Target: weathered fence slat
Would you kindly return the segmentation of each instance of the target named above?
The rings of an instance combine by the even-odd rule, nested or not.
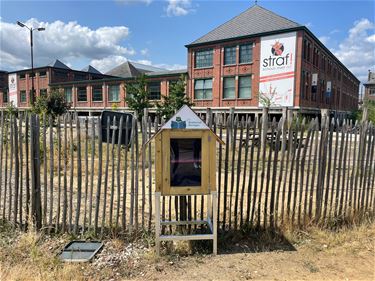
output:
[[[121,193],[121,179],[120,181],[121,173],[121,142],[123,130],[123,126],[124,118],[125,117],[121,116],[119,122],[118,134],[117,153],[117,201],[115,226],[117,230],[119,223],[120,213]]]
[[[109,164],[109,157],[110,157],[109,153],[110,143],[109,144],[110,136],[110,127],[111,125],[110,118],[108,115],[106,122],[106,141],[107,139],[106,147],[105,172],[104,177],[103,204],[102,215],[101,232],[101,236],[105,235],[104,234],[106,217],[107,205],[108,182]]]
[[[42,209],[43,217],[43,224],[47,225],[47,193],[48,189],[47,176],[47,118],[46,114],[43,114],[43,131],[42,135],[43,141],[42,139],[43,151],[43,186],[44,190],[43,195],[43,211]]]
[[[69,114],[69,129],[70,135],[69,133],[70,139],[69,147],[70,149],[70,172],[69,193],[69,205],[68,209],[69,221],[69,231],[72,232],[73,228],[73,203],[74,183],[74,145],[73,124],[73,114]]]
[[[101,192],[102,180],[102,153],[103,149],[102,144],[102,129],[101,120],[99,117],[97,127],[98,127],[97,131],[98,131],[98,174],[97,184],[96,197],[95,209],[94,228],[94,233],[97,234],[98,232],[98,225],[100,205]]]
[[[241,167],[242,151],[243,133],[244,125],[244,121],[242,118],[239,124],[240,124],[240,136],[238,146],[237,160],[236,177],[236,189],[235,193],[234,212],[234,227],[235,231],[237,229],[238,219],[238,209],[239,191],[240,185]],[[235,154],[235,150],[233,153]],[[235,138],[237,138],[236,135]]]
[[[113,218],[113,211],[114,197],[115,171],[115,153],[114,155],[115,149],[115,141],[116,131],[118,127],[116,117],[114,117],[113,120],[112,126],[109,128],[112,128],[112,132],[111,151],[110,158],[112,159],[111,162],[111,190],[109,208],[109,224],[110,228],[112,226]],[[106,144],[109,145],[109,143]]]
[[[250,136],[250,125],[251,121],[248,117],[245,121],[246,130],[245,133],[245,143],[240,142],[240,146],[245,146],[245,153],[244,162],[243,173],[242,184],[240,202],[240,226],[243,226],[244,220],[244,200],[246,184],[247,167],[248,163],[249,142]]]
[[[23,130],[24,114],[20,114],[19,117],[19,152],[20,172],[20,179],[19,200],[19,223],[22,229],[23,221],[23,187],[24,181],[23,174],[24,168],[23,170],[24,165],[23,158],[23,144],[24,140],[23,135]],[[0,166],[0,171],[2,170],[1,167],[1,163]],[[1,185],[1,177],[0,179],[0,187]],[[0,164],[2,160],[0,158]],[[1,138],[0,141],[1,143]],[[0,153],[1,155],[1,150]]]
[[[52,225],[54,205],[53,206],[54,196],[54,148],[53,127],[53,120],[52,116],[50,116],[48,121],[49,125],[49,155],[50,159],[49,172],[49,185],[50,189],[49,200],[49,210],[48,219],[49,231],[51,231]]]
[[[58,195],[57,202],[56,219],[56,223],[55,232],[58,232],[59,228],[60,219],[61,199],[61,119],[59,116],[57,119],[57,145],[58,161],[57,166],[58,186]],[[27,134],[26,137],[27,139]]]
[[[276,181],[278,165],[278,156],[280,148],[280,139],[283,121],[281,118],[278,123],[277,122],[275,144],[273,144],[273,140],[271,147],[275,146],[274,147],[274,155],[272,175],[272,179],[270,205],[270,227],[273,228],[275,227],[275,209],[276,185]]]
[[[68,115],[64,115],[64,151],[63,156],[64,154],[63,163],[63,201],[62,222],[62,232],[66,231],[67,213],[67,206],[68,202],[67,193],[67,173],[68,149],[68,142],[67,123]]]
[[[81,139],[80,122],[77,115],[75,117],[76,121],[77,137],[77,201],[75,219],[74,228],[74,232],[77,236],[79,229],[79,221],[81,210],[82,189],[82,178],[81,147]]]
[[[10,155],[9,162],[10,160],[9,167],[10,165],[9,176],[9,186],[8,190],[9,194],[9,202],[7,215],[8,221],[11,221],[12,205],[12,192],[14,187],[13,178],[12,180],[13,173],[14,153],[14,129],[13,125],[15,121],[15,116],[11,116],[10,121],[9,128],[10,126],[10,134],[9,138],[10,146]]]
[[[19,132],[17,124],[17,120],[15,117],[14,122],[14,159],[15,163],[14,168],[15,168],[14,177],[14,200],[13,207],[14,205],[13,212],[13,219],[14,225],[17,225],[18,221],[17,219],[18,215],[18,201],[20,184],[19,171],[20,166],[19,157]]]
[[[90,185],[89,206],[89,215],[88,220],[89,228],[91,227],[93,222],[92,219],[93,205],[92,200],[93,202],[94,183],[95,163],[95,155],[96,149],[95,151],[96,144],[95,146],[96,132],[95,120],[93,117],[91,120],[91,148],[90,153],[91,151],[90,171]],[[99,173],[101,173],[101,169],[98,169]],[[99,126],[98,124],[97,128],[99,131]],[[100,120],[98,119],[97,119],[99,124]],[[99,177],[98,180],[99,182]]]

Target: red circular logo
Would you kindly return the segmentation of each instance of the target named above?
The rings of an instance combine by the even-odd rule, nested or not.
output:
[[[276,42],[272,47],[271,51],[273,55],[278,56],[282,55],[283,51],[284,51],[284,47],[283,43],[281,43],[277,41]]]

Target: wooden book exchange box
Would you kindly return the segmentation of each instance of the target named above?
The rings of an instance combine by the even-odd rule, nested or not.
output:
[[[156,246],[157,254],[159,254],[160,241],[177,240],[191,240],[212,239],[214,243],[214,255],[217,251],[217,231],[216,227],[217,221],[217,203],[216,180],[216,142],[224,142],[187,106],[183,106],[172,118],[165,123],[152,139],[155,139],[155,171],[156,185],[155,196]],[[160,196],[175,196],[177,195],[207,195],[207,220],[199,221],[160,221]],[[160,235],[160,225],[188,225],[190,224],[207,224],[212,232],[211,234],[171,235]]]

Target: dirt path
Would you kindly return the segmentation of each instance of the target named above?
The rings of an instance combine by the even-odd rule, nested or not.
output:
[[[178,263],[164,267],[163,270],[155,271],[145,275],[145,279],[152,280],[259,280],[375,280],[374,265],[374,251],[364,250],[357,253],[322,251],[311,249],[307,247],[301,247],[293,252],[269,252],[245,254],[236,254],[220,255],[216,257],[198,258],[187,258]]]

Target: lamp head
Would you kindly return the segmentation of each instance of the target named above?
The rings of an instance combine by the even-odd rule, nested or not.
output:
[[[17,21],[17,24],[21,27],[25,27],[25,24],[21,23],[23,22]]]
[[[36,29],[39,31],[44,31],[46,29],[43,27],[41,27]]]

